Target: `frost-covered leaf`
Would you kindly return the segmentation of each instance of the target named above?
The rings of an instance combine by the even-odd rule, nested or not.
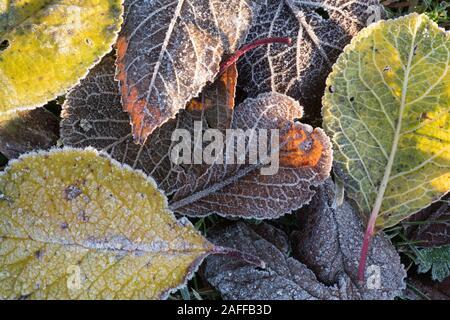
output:
[[[59,118],[43,108],[39,108],[34,110],[11,112],[0,114],[0,152],[10,159],[16,158],[25,153],[31,151],[38,149],[47,149],[56,144],[59,136]]]
[[[205,277],[222,295],[224,299],[250,299],[315,300],[382,299],[389,299],[400,293],[400,288],[394,288],[398,283],[392,284],[382,281],[382,290],[362,288],[342,270],[334,275],[332,281],[321,280],[310,267],[308,263],[290,256],[291,247],[287,236],[283,231],[265,223],[256,225],[246,224],[242,222],[236,222],[224,227],[210,230],[209,234],[212,242],[218,245],[225,245],[258,257],[267,264],[265,269],[258,268],[241,261],[231,261],[218,256],[206,258]],[[320,243],[328,248],[337,245],[335,237],[321,236]],[[327,264],[341,263],[339,253],[335,262],[332,258]],[[314,253],[310,253],[309,262],[314,261]],[[395,273],[387,268],[382,270],[392,275]],[[402,269],[401,274],[403,279],[405,273]],[[396,252],[392,247],[387,250]],[[358,227],[362,233],[360,222]],[[356,215],[352,216],[357,219]]]
[[[0,50],[0,112],[23,108],[30,108],[39,106],[66,92],[69,88],[74,86],[100,58],[109,51],[117,36],[122,19],[122,0],[58,0],[54,1],[34,0],[14,1],[0,0],[0,42],[3,46]]]
[[[134,162],[141,164],[136,156],[141,147],[134,144],[132,140],[131,128],[128,115],[122,109],[119,92],[118,84],[114,79],[115,65],[114,67],[115,56],[107,55],[99,64],[92,69],[85,79],[77,86],[67,94],[62,110],[61,133],[61,140],[64,145],[74,147],[84,147],[91,146],[109,153],[114,159],[149,173],[143,166],[133,166]]]
[[[424,247],[432,247],[450,244],[450,198],[447,194],[442,200],[436,202],[419,212],[413,215],[405,221],[405,227],[408,239],[413,242],[415,246]]]
[[[212,82],[218,73],[223,53],[234,51],[239,45],[251,22],[253,0],[182,0],[178,1],[164,0],[125,0],[125,22],[118,41],[117,76],[121,84],[121,92],[124,109],[130,114],[135,140],[141,143],[158,127],[176,115],[192,98],[198,95],[207,82]]]
[[[257,226],[240,222],[236,222],[226,227],[210,230],[211,241],[219,245],[223,244],[243,251],[258,257],[266,263],[266,269],[261,269],[240,261],[233,261],[219,257],[206,259],[205,276],[209,283],[215,287],[225,300],[289,300],[308,300],[319,299],[324,300],[339,299],[339,288],[335,286],[329,287],[319,282],[312,271],[297,260],[288,256],[289,244],[285,233],[264,222]]]
[[[259,157],[257,164],[249,164],[249,156],[252,147],[261,146],[258,142],[245,140],[246,151],[242,152],[236,144],[232,149],[235,155],[246,160],[246,164],[226,165],[219,164],[183,166],[183,173],[171,200],[170,207],[175,211],[186,215],[201,216],[212,214],[227,216],[253,218],[275,218],[307,204],[315,192],[314,188],[322,183],[329,175],[332,159],[331,146],[328,138],[321,129],[302,124],[296,120],[302,116],[301,108],[296,101],[284,95],[276,93],[262,94],[255,99],[249,98],[236,107],[233,114],[231,129],[254,130],[260,134],[262,129],[269,130],[274,129],[279,130],[279,138],[280,150],[269,150],[274,172],[269,174],[261,174],[261,167],[267,168]],[[189,131],[193,133],[193,122],[198,116],[191,114]],[[280,160],[276,169],[274,158]],[[183,124],[189,124],[188,120],[183,120]]]
[[[145,144],[138,146],[133,144],[125,114],[120,109],[120,100],[116,93],[117,87],[113,80],[111,66],[106,59],[82,83],[69,94],[63,111],[62,138],[64,144],[77,147],[93,146],[98,149],[107,151],[117,160],[143,170],[154,177],[160,187],[168,194],[172,194],[171,208],[179,213],[196,216],[202,216],[214,213],[225,216],[236,216],[266,218],[274,218],[299,207],[308,202],[314,193],[311,187],[319,185],[329,174],[332,156],[330,143],[323,131],[292,121],[302,115],[301,108],[294,100],[279,94],[268,94],[248,100],[234,109],[232,123],[227,127],[243,129],[280,129],[285,133],[280,135],[280,139],[286,143],[281,150],[280,167],[278,173],[272,176],[261,176],[260,171],[261,164],[249,165],[207,165],[203,164],[177,165],[171,161],[170,155],[173,147],[179,142],[170,140],[175,129],[185,129],[193,133],[194,121],[201,121],[204,129],[213,128],[224,129],[224,121],[229,121],[228,117],[217,121],[214,115],[224,114],[223,108],[230,108],[234,104],[229,101],[233,94],[223,90],[234,83],[231,69],[203,93],[203,100],[217,101],[216,96],[222,97],[226,102],[211,104],[215,107],[206,112],[195,107],[198,103],[192,102],[188,110],[181,110],[175,120],[170,120],[150,135]]]
[[[426,248],[419,250],[417,258],[418,270],[419,273],[423,273],[427,272],[431,270],[432,279],[435,280],[442,281],[450,276],[450,245],[445,246],[430,248]]]
[[[205,256],[213,251],[214,246],[201,236],[186,219],[176,220],[167,207],[167,199],[157,188],[153,180],[142,173],[123,166],[105,156],[100,156],[93,150],[66,149],[30,154],[10,163],[9,167],[0,176],[0,298],[14,299],[21,298],[44,299],[165,298],[170,290],[184,283],[197,267]]]
[[[282,45],[271,45],[257,49],[246,55],[239,67],[241,75],[239,82],[251,96],[256,96],[261,93],[271,91],[287,94],[300,102],[306,109],[308,118],[319,114],[321,105],[320,100],[323,94],[325,86],[325,80],[338,56],[346,44],[350,42],[351,38],[369,22],[384,15],[383,9],[378,0],[359,1],[339,0],[317,0],[313,1],[295,0],[266,0],[261,6],[246,40],[247,43],[257,39],[269,37],[291,37],[295,45],[290,47]]]
[[[375,230],[391,226],[440,199],[450,188],[450,96],[448,88],[450,84],[449,55],[450,46],[449,35],[424,15],[411,14],[394,20],[384,21],[374,24],[360,32],[339,58],[327,82],[327,89],[323,100],[324,128],[332,137],[335,150],[335,171],[345,182],[346,193],[358,204],[361,214],[371,217],[369,226],[376,224]]]
[[[335,184],[329,178],[319,189],[309,205],[298,213],[300,230],[295,233],[294,239],[296,246],[293,253],[314,272],[319,280],[328,284],[336,283],[343,273],[350,279],[350,283],[358,284],[358,261],[361,250],[364,230],[362,222],[358,214],[346,200],[339,206],[336,201]],[[386,236],[380,232],[373,240],[368,256],[366,274],[367,284],[355,290],[351,285],[354,296],[364,299],[391,299],[400,294],[405,287],[404,281],[406,274],[403,266],[400,262],[400,257]],[[380,281],[380,289],[367,287],[377,274],[379,271]]]
[[[199,98],[195,98],[190,101],[186,107],[188,111],[195,112],[197,111],[202,112],[204,117],[210,128],[215,128],[225,132],[225,130],[231,126],[231,121],[235,104],[236,86],[238,74],[236,64],[232,64],[214,83],[209,85],[204,88]]]
[[[410,275],[407,280],[408,284],[408,288],[405,292],[405,296],[409,299],[414,300],[450,300],[450,277],[441,282],[431,280],[425,275]]]

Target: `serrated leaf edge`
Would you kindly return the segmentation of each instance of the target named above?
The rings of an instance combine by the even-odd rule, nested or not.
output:
[[[177,218],[168,205],[168,200],[165,192],[158,187],[155,181],[151,176],[147,175],[140,169],[134,169],[129,165],[120,163],[108,155],[106,152],[100,151],[92,147],[80,148],[67,147],[61,148],[55,147],[47,151],[43,150],[34,151],[21,155],[19,158],[10,160],[4,170],[0,172],[0,178],[5,175],[10,170],[11,166],[22,161],[24,159],[36,156],[42,156],[61,153],[68,151],[81,151],[92,152],[101,157],[108,159],[111,163],[111,164],[129,172],[136,173],[144,178],[147,182],[164,196],[165,212],[170,215],[175,221],[180,222],[184,225],[190,227],[203,237],[200,232],[196,230],[192,222],[185,217]],[[183,279],[178,286],[164,290],[160,295],[158,299],[165,300],[172,293],[187,285],[188,282],[198,270],[204,259],[211,254],[213,254],[216,247],[210,241],[205,238],[205,242],[210,243],[212,248],[209,252],[206,252],[202,255],[194,260],[190,265],[188,271]]]

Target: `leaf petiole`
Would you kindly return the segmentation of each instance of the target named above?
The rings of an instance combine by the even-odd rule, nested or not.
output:
[[[361,253],[358,270],[358,279],[361,284],[364,280],[365,269],[369,248],[372,239],[375,232],[375,229],[376,219],[378,215],[378,209],[377,211],[373,211],[369,219],[369,220],[364,236],[363,244],[362,245]]]
[[[239,58],[249,51],[260,46],[269,44],[278,43],[285,44],[290,46],[292,43],[292,39],[288,37],[275,37],[271,38],[260,39],[248,44],[247,44],[242,47],[226,60],[220,65],[219,74],[220,75],[229,67],[233,64],[237,62]]]
[[[260,268],[265,269],[266,265],[264,261],[253,255],[243,252],[239,250],[227,247],[215,246],[213,249],[212,253],[214,254],[218,254],[223,255],[239,260],[241,260],[248,263]]]

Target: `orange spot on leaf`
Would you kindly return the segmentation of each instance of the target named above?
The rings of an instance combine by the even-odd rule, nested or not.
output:
[[[317,134],[315,131],[310,133],[306,132],[301,124],[295,123],[284,136],[280,138],[280,143],[287,142],[280,150],[280,163],[282,166],[293,167],[316,166],[321,158],[324,147]]]
[[[209,89],[214,89],[217,93],[221,95],[226,96],[226,101],[225,105],[230,112],[234,109],[235,96],[237,81],[237,68],[235,63],[229,67],[227,69],[215,82],[205,89],[203,93],[197,98],[192,99],[187,105],[186,108],[188,111],[203,110],[208,110],[211,108],[216,106],[216,101],[215,101],[207,97],[206,98],[204,93]]]
[[[186,109],[189,111],[201,111],[205,109],[206,107],[199,98],[194,98],[187,104]]]
[[[128,45],[126,38],[122,36],[117,40],[117,58],[116,63],[118,71],[116,77],[120,84],[123,107],[125,111],[129,113],[133,131],[133,136],[136,143],[144,144],[147,138],[153,131],[156,128],[162,123],[162,116],[158,108],[151,108],[152,112],[152,116],[151,119],[145,116],[145,110],[149,108],[149,107],[144,99],[139,99],[139,95],[138,90],[134,87],[130,90],[126,72],[125,58]]]

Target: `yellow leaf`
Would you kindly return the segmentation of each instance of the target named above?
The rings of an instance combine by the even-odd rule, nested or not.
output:
[[[358,204],[362,214],[369,218],[369,225],[376,225],[377,230],[391,226],[438,200],[450,190],[450,35],[438,26],[425,15],[412,14],[395,20],[381,21],[366,28],[357,35],[339,58],[329,77],[323,102],[324,128],[333,138],[335,151],[334,156],[336,172],[344,178],[347,194]]]
[[[122,20],[123,5],[121,0],[58,0],[54,1],[36,0],[0,0],[0,42],[3,46],[0,50],[0,112],[8,111],[21,108],[31,108],[39,106],[64,93],[78,82],[99,59],[111,49],[111,45],[115,42]]]
[[[167,207],[167,199],[157,188],[153,180],[142,173],[123,166],[91,149],[63,149],[30,154],[12,162],[0,177],[0,299],[15,299],[23,297],[34,299],[104,299],[165,298],[170,290],[184,283],[196,269],[204,257],[214,250],[214,246],[201,236],[186,219],[176,220]]]

